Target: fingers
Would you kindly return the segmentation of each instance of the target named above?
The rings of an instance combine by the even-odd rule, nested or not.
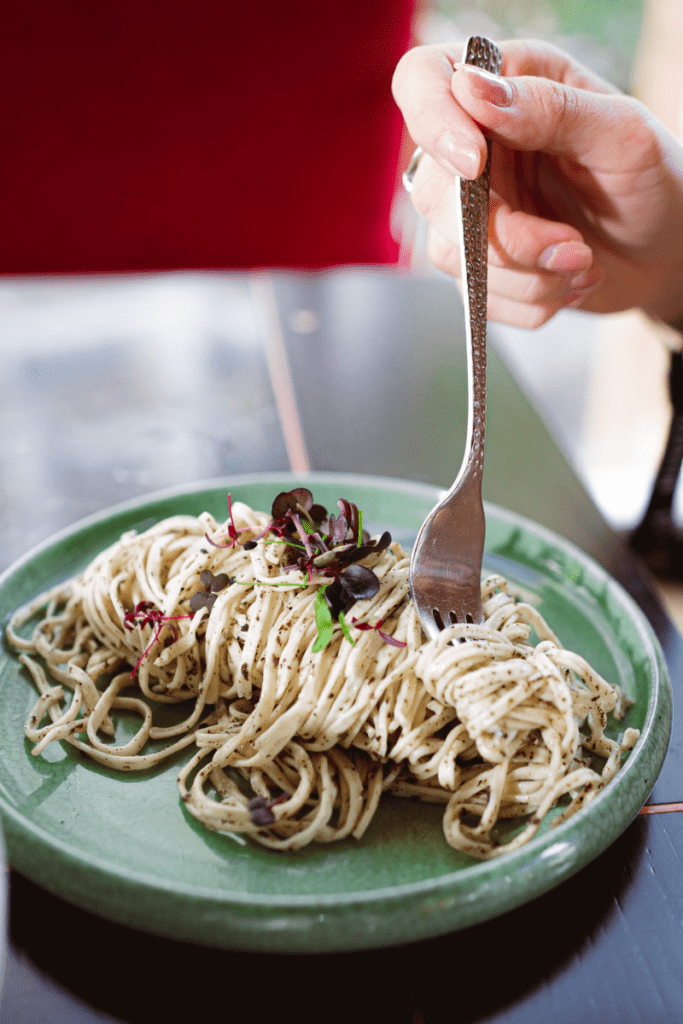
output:
[[[598,286],[604,275],[599,266],[593,266],[593,253],[576,228],[513,209],[492,191],[489,221],[489,262],[488,285],[489,319],[511,322],[518,326],[533,327],[543,323],[563,307],[578,304]],[[429,257],[438,269],[458,279],[461,275],[459,242],[460,208],[459,182],[456,177],[425,154],[421,161],[414,179],[411,197],[418,211],[430,222]]]
[[[392,86],[395,98],[402,111],[409,133],[416,143],[438,163],[452,174],[458,174],[473,180],[480,174],[486,160],[486,141],[472,118],[455,102],[451,87],[454,63],[462,57],[462,47],[425,46],[409,51],[397,65]]]
[[[451,171],[445,169],[427,154],[421,158],[413,180],[410,198],[418,213],[434,227],[457,248],[458,240],[459,206],[459,190],[458,177]]]
[[[522,210],[515,210],[492,190],[489,223],[490,262],[494,265],[514,269],[530,269],[560,272],[564,274],[588,269],[592,262],[592,251],[583,241],[580,231],[574,226],[549,220]],[[429,157],[423,156],[415,176],[411,197],[418,212],[427,219],[440,237],[456,251],[459,245],[460,199],[458,180]]]
[[[562,308],[582,306],[587,298],[597,289],[604,279],[604,271],[597,265],[576,271],[570,268],[576,261],[571,252],[572,243],[568,243],[569,258],[565,262],[561,246],[556,261],[559,266],[566,262],[568,268],[551,271],[529,270],[499,265],[495,259],[495,253],[491,253],[488,269],[488,294],[487,311],[489,319],[531,329],[542,325]],[[434,229],[429,230],[429,257],[437,268],[457,279],[461,278],[459,247],[443,237]]]
[[[455,67],[451,85],[456,104],[486,130],[489,136],[510,150],[542,152],[562,156],[596,172],[622,174],[653,164],[659,156],[657,138],[641,105],[620,93],[586,90],[548,79],[532,76],[498,77],[468,65],[459,64]]]
[[[462,60],[463,43],[417,47],[407,52],[397,66],[392,85],[394,96],[402,112],[411,137],[446,170],[470,178],[476,178],[483,168],[486,157],[485,139],[477,123],[480,119],[472,108],[473,95],[459,95],[466,83],[455,85],[454,68]],[[534,76],[551,80],[565,87],[612,96],[619,93],[611,85],[550,44],[517,40],[501,43],[504,76]],[[480,122],[491,127],[486,119]]]
[[[522,210],[514,210],[497,195],[492,192],[489,222],[489,243],[493,265],[505,266],[514,269],[529,269],[551,271],[563,273],[576,272],[590,268],[593,258],[591,248],[584,243],[580,232],[571,225],[548,220]]]

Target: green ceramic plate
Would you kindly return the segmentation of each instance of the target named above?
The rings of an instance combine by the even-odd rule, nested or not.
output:
[[[22,726],[36,696],[25,672],[6,648],[0,654],[0,802],[10,863],[20,872],[65,899],[107,918],[163,935],[226,948],[307,952],[365,948],[421,939],[490,919],[545,892],[592,860],[622,832],[646,800],[665,756],[671,717],[670,691],[661,650],[642,614],[622,589],[585,555],[555,535],[508,512],[490,506],[488,515],[486,567],[499,570],[525,589],[567,646],[578,650],[607,678],[619,682],[635,700],[626,722],[643,730],[639,741],[614,782],[590,806],[554,830],[546,830],[521,851],[479,864],[447,847],[441,831],[441,808],[391,798],[385,801],[363,840],[312,846],[296,854],[277,853],[207,832],[184,811],[176,787],[177,762],[143,775],[120,777],[89,763],[65,744],[52,744],[41,758],[31,756]],[[130,528],[142,529],[161,518],[179,512],[197,514],[205,509],[226,518],[228,492],[258,508],[269,508],[275,492],[295,485],[293,476],[273,475],[216,481],[122,505],[80,523],[37,548],[0,578],[0,622],[17,606],[49,586],[79,571],[96,553]],[[316,475],[296,480],[313,488],[316,499],[332,508],[341,495],[359,504],[371,529],[390,528],[395,538],[409,544],[439,495],[435,488],[378,478]]]

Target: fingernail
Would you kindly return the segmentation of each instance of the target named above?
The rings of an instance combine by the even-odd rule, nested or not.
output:
[[[514,91],[512,85],[504,78],[490,73],[484,70],[468,64],[457,64],[454,68],[454,72],[464,71],[471,91],[475,97],[499,107],[508,107],[512,105],[514,97]]]
[[[572,307],[579,307],[588,295],[596,290],[600,285],[602,278],[588,286],[580,288],[570,288],[565,300],[565,306]]]
[[[585,291],[591,289],[601,281],[603,277],[603,270],[598,267],[594,267],[576,274],[569,280],[569,291]]]
[[[542,269],[569,273],[573,270],[578,270],[581,264],[586,262],[587,257],[591,257],[591,250],[586,244],[577,240],[571,240],[554,244],[545,249],[538,258],[537,263]]]
[[[436,147],[442,160],[454,174],[470,179],[475,179],[479,175],[480,161],[480,153],[463,139],[459,140],[452,135],[445,135],[436,143]]]

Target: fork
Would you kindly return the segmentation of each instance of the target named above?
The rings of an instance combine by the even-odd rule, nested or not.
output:
[[[468,417],[466,446],[461,468],[449,491],[430,513],[420,529],[412,554],[409,575],[412,597],[426,634],[431,640],[450,623],[482,623],[484,619],[481,596],[481,569],[485,535],[485,517],[482,498],[482,481],[485,439],[486,403],[486,322],[488,229],[490,174],[490,142],[486,166],[476,181],[460,180],[460,198],[461,218],[460,247],[463,283],[468,371]],[[463,61],[493,73],[500,74],[501,53],[494,43],[484,37],[474,36],[467,40]]]

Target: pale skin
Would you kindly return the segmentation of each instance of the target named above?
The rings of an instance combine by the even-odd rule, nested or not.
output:
[[[401,59],[394,74],[393,91],[411,136],[423,150],[410,197],[419,213],[429,221],[429,256],[440,270],[460,278],[456,205],[459,195],[456,175],[472,179],[480,174],[486,159],[485,133],[492,141],[491,210],[489,229],[489,319],[536,329],[567,305],[603,314],[640,306],[650,317],[670,323],[683,321],[683,146],[637,101],[625,95],[556,48],[543,43],[516,40],[500,44],[503,55],[501,80],[461,64],[463,44],[416,47]]]

